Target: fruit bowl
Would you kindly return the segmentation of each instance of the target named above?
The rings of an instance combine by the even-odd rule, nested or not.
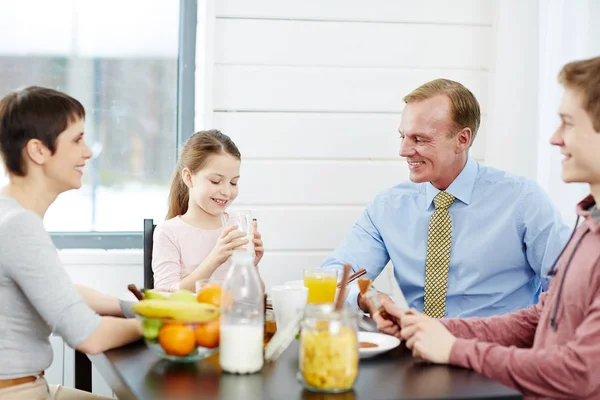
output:
[[[208,357],[218,351],[219,339],[219,308],[210,304],[168,299],[143,299],[131,307],[135,315],[142,323],[142,334],[147,345],[150,349],[162,358],[173,361],[182,362],[192,362]]]
[[[149,348],[156,354],[162,358],[172,361],[181,362],[194,362],[209,357],[218,351],[218,329],[219,320],[218,318],[208,322],[184,322],[171,319],[162,319],[142,317],[138,315],[137,317],[142,321],[144,341]],[[216,330],[216,340],[209,335],[213,335]],[[211,326],[216,324],[216,329]]]

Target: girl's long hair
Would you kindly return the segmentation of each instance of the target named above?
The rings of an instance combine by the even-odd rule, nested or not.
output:
[[[182,172],[184,168],[188,168],[193,175],[204,167],[208,159],[211,155],[228,154],[240,160],[241,156],[240,151],[230,137],[217,130],[195,132],[187,141],[181,152],[172,181],[169,197],[169,207],[166,219],[170,219],[183,214],[187,212],[189,200],[189,190],[182,178]]]

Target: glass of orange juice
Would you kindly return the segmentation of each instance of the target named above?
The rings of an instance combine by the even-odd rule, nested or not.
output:
[[[304,269],[304,286],[308,288],[308,298],[307,302],[311,304],[318,303],[329,303],[334,302],[336,293],[338,278],[338,269],[329,268],[327,269],[320,269],[316,270],[312,269]]]

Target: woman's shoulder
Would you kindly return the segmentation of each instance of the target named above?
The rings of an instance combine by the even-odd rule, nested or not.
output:
[[[0,254],[2,254],[0,262],[5,267],[15,265],[13,261],[23,258],[23,252],[27,252],[29,256],[35,256],[40,249],[54,249],[54,245],[49,235],[44,226],[42,218],[37,214],[21,206],[17,201],[5,197],[0,199]]]
[[[18,228],[27,232],[36,231],[45,231],[42,220],[39,215],[25,208],[15,200],[11,198],[3,196],[0,196],[0,232],[4,231],[13,232]]]

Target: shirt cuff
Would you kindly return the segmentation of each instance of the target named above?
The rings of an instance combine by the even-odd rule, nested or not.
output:
[[[439,321],[452,335],[457,336],[455,332],[455,325],[456,327],[455,320],[457,319],[452,318],[448,318],[447,317],[439,319]]]
[[[468,354],[473,352],[477,339],[465,339],[457,338],[451,350],[449,361],[450,364],[458,366],[465,368],[470,368],[470,364],[468,360]]]

